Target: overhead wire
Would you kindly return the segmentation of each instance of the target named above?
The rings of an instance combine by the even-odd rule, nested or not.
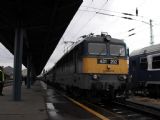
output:
[[[77,19],[75,15],[73,19],[75,18],[78,20],[76,21],[77,20],[71,20],[74,22],[71,22],[71,24],[65,33],[63,37],[62,35],[63,43],[67,44],[65,45],[64,46],[64,54],[67,48],[68,49],[68,48],[70,45],[67,46],[68,43],[71,43],[65,40],[65,36],[67,36],[73,29],[77,23],[77,21],[79,21],[78,22],[82,20],[83,17],[81,17],[85,14],[83,13],[81,13],[78,17]],[[93,1],[93,0],[90,1],[92,2],[89,2],[89,5],[92,5]],[[80,11],[76,12],[78,13]],[[77,15],[79,14],[75,14]],[[87,9],[88,9],[88,8],[87,7]],[[66,48],[65,48],[65,47],[66,47]]]
[[[112,34],[113,36],[122,36],[121,38],[128,38],[128,37],[131,37],[133,33],[135,36],[137,33],[141,33],[141,31],[143,31],[146,30],[146,26],[145,26],[141,24],[141,25],[139,25],[135,27],[135,26],[128,30],[126,30],[122,32],[117,32],[117,33]],[[148,26],[149,27],[149,26]],[[123,37],[124,36],[124,37]]]
[[[96,14],[100,14],[105,15],[118,17],[130,20],[133,20],[145,23],[146,24],[150,24],[148,22],[141,20],[136,19],[129,17],[124,17],[127,16],[137,17],[146,18],[143,16],[137,16],[133,14],[122,12],[113,11],[104,9],[102,8],[106,5],[104,4],[105,5],[100,8],[93,7],[89,6],[80,6],[86,8],[88,8],[84,10],[80,9],[79,11],[94,12],[95,12],[97,13],[93,15],[88,21],[87,23],[86,21],[86,25],[85,23],[81,28],[73,38],[77,36],[77,34],[79,34],[80,31],[84,29],[84,26],[88,25],[89,22],[94,18]],[[122,15],[126,15],[125,16],[121,16],[104,13],[100,12],[98,12],[101,11],[101,10],[110,12],[117,13]],[[140,4],[142,5],[137,6],[139,7],[143,5],[146,1],[143,1],[144,2]],[[99,10],[97,11],[95,11],[87,10],[90,9]],[[107,0],[106,3],[108,2]]]
[[[95,16],[97,14],[95,14],[89,19],[88,20],[83,26],[79,27],[81,28],[77,31],[79,32],[75,32],[77,33],[72,37],[75,42],[76,45],[76,43],[78,40],[79,39],[75,40],[77,36],[89,23]],[[71,44],[66,47],[68,52],[69,48],[72,48],[73,45],[74,47],[74,43]],[[108,0],[101,6],[101,8],[105,6],[108,1]],[[64,54],[66,50],[65,49],[65,45],[64,48]],[[88,9],[88,8],[87,7],[87,9]],[[82,20],[82,17],[81,18]],[[71,31],[71,30],[70,29],[70,31]]]
[[[119,14],[131,16],[137,17],[141,17],[142,19],[142,17],[146,18],[143,16],[138,16],[140,15],[137,16],[133,14],[125,12],[119,12],[111,10],[110,10],[99,8],[87,6],[81,6],[85,8],[86,8],[86,7],[94,10],[98,10],[105,11],[113,13],[117,13],[116,14],[118,13]]]
[[[93,10],[98,10],[105,11],[112,13],[120,14],[123,15],[135,17],[141,19],[146,19],[141,21],[146,21],[151,19],[151,18],[144,16],[138,15],[138,16],[135,14],[133,14],[125,12],[119,12],[111,10],[103,9],[104,8],[99,8],[88,6],[82,6],[82,8],[88,8],[93,9],[92,11],[87,11],[89,12],[94,12]],[[142,5],[140,5],[136,8],[142,7],[140,6],[144,5],[144,3],[148,0],[144,0],[141,4]],[[86,11],[88,10],[82,10],[81,8],[81,11]],[[154,19],[154,21],[155,21],[155,20]]]
[[[149,21],[151,19],[148,19],[148,21],[144,21],[144,20],[137,17],[138,16],[132,15],[130,16],[128,13],[126,14],[121,13],[122,15],[125,15],[123,16],[117,15],[108,13],[98,12],[94,10],[90,10],[80,9],[80,11],[90,12],[94,12],[98,14],[104,15],[112,17],[117,17],[130,20],[138,21],[149,25],[150,24]],[[156,25],[160,25],[160,23],[155,24],[153,23],[153,27]],[[121,12],[119,12],[111,11],[115,13],[119,13]],[[153,22],[154,22],[156,21],[152,19]],[[127,16],[129,15],[130,17]],[[132,17],[131,18],[131,16],[132,16]],[[137,20],[137,18],[138,18],[138,19]]]
[[[78,30],[77,34],[74,35],[73,39],[76,38],[76,37],[80,32],[81,31],[86,27],[89,23],[96,15],[96,12],[83,26]],[[99,8],[102,8],[107,4],[108,0],[106,0],[106,2]]]
[[[72,37],[75,42],[78,40],[75,40],[77,36],[89,23],[96,15],[96,12],[91,18],[90,16],[90,20],[89,18],[86,23],[80,27],[81,28],[77,31],[79,32],[75,32],[77,33]],[[101,7],[101,8],[105,6],[108,1],[109,0],[105,1],[105,2]],[[67,46],[67,50],[69,46],[73,47],[71,46],[75,44],[70,44],[72,45]],[[88,9],[88,8],[87,7],[87,9]],[[82,20],[82,17],[81,18]]]
[[[71,27],[72,28],[68,28],[70,29],[66,31],[65,34],[66,35],[70,32],[71,32],[73,28],[74,28],[77,23],[77,22],[75,19],[74,22],[70,23],[72,24]],[[81,17],[85,14],[83,13],[80,15],[79,16],[80,19],[76,18],[78,19],[78,21],[82,21],[80,20],[84,17]],[[92,5],[93,1],[93,0],[88,4],[91,5]],[[74,19],[76,17],[75,15]],[[78,15],[77,13],[76,15]],[[88,8],[87,7],[87,9],[88,9]]]
[[[84,26],[88,25],[89,22],[94,18],[96,14],[100,14],[109,16],[114,17],[112,16],[122,18],[130,20],[138,21],[149,25],[150,23],[143,20],[137,19],[138,18],[147,18],[143,16],[137,16],[133,14],[123,12],[119,12],[108,10],[101,8],[97,8],[89,6],[81,6],[86,8],[88,8],[84,10],[80,9],[79,11],[92,12],[97,13],[95,14],[94,15],[94,16],[90,18],[88,22],[85,24],[84,25]],[[116,15],[105,13],[99,12],[100,10],[101,12],[101,10],[110,12],[117,13],[123,15],[125,16]],[[90,8],[95,10],[99,10],[98,11],[88,10]],[[76,37],[78,33],[79,35],[79,31],[81,31],[81,29],[80,29],[75,36]],[[131,17],[126,17],[126,16],[130,16]],[[137,18],[132,18],[132,17],[136,17]],[[155,25],[159,25],[157,24],[152,24]],[[143,3],[145,2],[147,1],[143,1]],[[84,27],[81,28],[84,29]],[[138,30],[141,31],[143,30]]]
[[[73,27],[74,29],[75,25],[77,25],[77,23],[81,21],[83,19],[82,16],[83,15],[84,15],[87,9],[88,11],[86,12],[91,12],[88,10],[92,7],[91,6],[91,5],[93,2],[93,0],[91,0],[91,2],[89,4],[90,6],[85,6],[86,10],[84,12],[83,14],[82,12],[82,14],[78,16],[77,20],[76,20],[73,22],[71,27],[66,31],[64,35],[66,35],[64,36],[63,40],[65,37],[66,36],[73,31]],[[87,26],[93,19],[97,14],[98,13],[94,13],[94,15],[89,18],[85,23],[84,26],[83,24],[81,28],[80,26],[80,28],[76,34],[72,36],[74,37],[71,37],[74,39],[72,40],[76,40],[73,38],[76,38],[77,35],[80,34],[81,31],[87,27]],[[96,12],[99,12],[103,10],[104,11],[106,11],[118,14],[122,14],[122,12],[118,12],[104,9],[102,7],[104,7],[105,5],[104,3],[104,6],[102,5],[101,8],[97,8],[93,7],[92,8],[95,8],[93,9],[98,11]],[[136,17],[145,18],[142,16],[138,16]],[[143,5],[142,3],[139,7],[138,5],[138,8]],[[80,12],[83,11],[81,8]],[[106,3],[109,1],[107,0],[105,3]],[[79,8],[83,7],[84,9],[84,6],[82,6]],[[143,4],[145,2],[144,0]],[[94,12],[96,11],[92,11]],[[125,15],[124,13],[123,15]]]
[[[110,11],[108,12],[118,13],[123,15],[125,16],[115,15],[106,13],[98,12],[100,11],[96,12],[98,11],[93,11],[92,9],[92,11],[87,9],[86,11],[86,9],[84,10],[80,9],[80,11],[93,12],[97,13],[95,14],[99,14],[106,15],[112,17],[117,17],[126,19],[131,20],[137,21],[147,24],[148,24],[150,23],[142,20],[141,20],[130,17],[126,17],[126,16],[130,16],[137,17],[137,16],[132,14],[119,12],[107,10],[100,8],[102,9],[98,8],[90,7],[91,8],[99,10]],[[134,34],[136,33],[131,33]],[[88,6],[88,8],[89,8],[89,7]],[[141,29],[141,31],[142,31],[142,30]]]

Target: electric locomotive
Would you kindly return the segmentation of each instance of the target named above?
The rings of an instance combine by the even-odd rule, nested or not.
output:
[[[53,76],[54,76],[52,80],[54,85],[59,86],[64,89],[70,92],[76,92],[76,94],[89,96],[89,95],[99,97],[106,97],[113,98],[118,94],[123,94],[125,89],[125,85],[127,77],[128,71],[128,59],[127,61],[128,56],[125,42],[122,40],[113,38],[109,35],[103,33],[100,35],[90,35],[85,37],[83,41],[77,45],[60,59],[54,67],[52,71]]]
[[[160,97],[160,81],[159,77],[160,71],[160,44],[156,44],[158,45],[154,45],[146,47],[145,47],[141,49],[133,51],[130,55],[129,62],[129,71],[130,75],[132,78],[132,91],[136,94],[148,95],[154,97]]]

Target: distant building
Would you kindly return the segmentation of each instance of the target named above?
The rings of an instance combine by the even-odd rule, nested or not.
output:
[[[5,77],[7,80],[12,79],[13,79],[13,68],[9,66],[5,67],[4,66],[4,71]]]
[[[27,76],[27,69],[23,69],[25,70],[22,70],[22,76],[25,77]]]
[[[6,66],[8,67],[4,67],[4,71],[5,77],[7,80],[13,79],[13,74],[14,68],[10,67],[12,66]],[[22,76],[25,77],[27,76],[27,69],[23,69],[25,70],[22,70]]]

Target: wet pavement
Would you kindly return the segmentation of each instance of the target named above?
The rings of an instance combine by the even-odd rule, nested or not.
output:
[[[31,87],[31,89],[27,89],[25,85],[22,85],[21,88],[22,97],[21,101],[13,101],[13,86],[8,86],[4,88],[3,92],[5,96],[0,96],[0,120],[48,120],[48,116],[45,104],[45,91],[43,90],[39,81],[36,81]]]
[[[46,85],[44,82],[40,81],[36,81],[34,85],[30,87],[32,88],[31,89],[27,89],[25,85],[22,85],[22,100],[20,101],[13,101],[12,98],[13,86],[8,86],[4,88],[4,92],[5,96],[1,96],[0,99],[0,120],[99,120],[103,118],[105,118],[102,120],[109,120],[104,116],[99,114],[83,105],[81,106],[77,104],[76,103],[65,96],[63,94],[56,91],[52,88]]]
[[[73,103],[67,99],[62,95],[58,93],[52,89],[51,88],[47,88],[47,103],[46,103],[48,107],[49,118],[52,120],[100,120],[100,119],[83,109],[81,108],[77,105]]]

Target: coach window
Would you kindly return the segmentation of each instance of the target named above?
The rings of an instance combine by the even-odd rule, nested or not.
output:
[[[106,45],[107,44],[101,43],[88,43],[88,53],[92,55],[106,55],[107,54]]]
[[[160,69],[160,56],[154,56],[152,59],[152,69]]]
[[[141,57],[140,60],[140,68],[144,70],[146,70],[148,68],[148,64],[147,59],[146,57]]]

